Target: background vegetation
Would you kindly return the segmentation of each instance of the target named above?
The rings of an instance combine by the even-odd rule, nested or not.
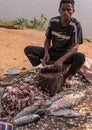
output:
[[[42,14],[41,14],[40,18],[35,18],[35,16],[32,20],[24,19],[26,18],[21,18],[14,20],[6,20],[0,19],[0,27],[3,27],[1,25],[7,26],[12,27],[10,26],[14,26],[18,25],[16,26],[21,26],[21,27],[30,29],[43,30],[43,31],[46,30],[46,26],[48,21],[47,17]],[[88,39],[84,38],[84,42],[86,40],[88,42],[92,43],[92,39]]]
[[[34,17],[32,20],[24,19],[26,18],[21,18],[14,20],[4,20],[0,19],[0,25],[4,25],[9,26],[19,25],[23,26],[23,28],[35,29],[40,30],[45,30],[46,28],[46,24],[48,20],[42,13],[41,16],[39,19]]]

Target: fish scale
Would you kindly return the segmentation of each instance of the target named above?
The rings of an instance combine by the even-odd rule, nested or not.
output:
[[[47,107],[49,107],[52,103],[66,95],[72,94],[74,92],[72,91],[64,91],[66,92],[61,92],[52,97],[51,99],[46,101],[44,106]]]
[[[0,99],[1,99],[4,93],[4,88],[0,88]]]
[[[25,116],[31,114],[33,114],[37,111],[38,107],[36,106],[30,106],[23,109],[23,110],[14,117],[14,119],[21,118],[19,117]]]
[[[14,120],[13,121],[14,125],[19,126],[17,127],[21,126],[26,125],[33,122],[38,121],[36,120],[40,119],[40,116],[36,114],[31,114],[33,115],[29,115],[18,118]]]
[[[85,97],[86,96],[85,92],[77,92],[75,93],[71,93],[73,94],[66,95],[53,103],[52,104],[48,109],[48,110],[55,111],[62,108],[70,108],[80,103],[80,101],[82,101]]]
[[[4,92],[4,88],[0,88],[0,107],[1,105],[1,100],[3,96]]]
[[[64,109],[60,109],[54,112],[50,111],[47,111],[46,115],[51,116],[58,116],[61,117],[59,116],[64,117],[78,117],[82,115],[77,111],[72,109],[68,109],[66,108]]]

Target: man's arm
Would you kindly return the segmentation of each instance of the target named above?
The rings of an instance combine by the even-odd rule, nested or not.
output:
[[[72,55],[77,52],[79,46],[78,42],[77,44],[71,46],[71,47],[65,55],[59,59],[63,64],[71,55]]]
[[[46,38],[44,42],[44,45],[45,53],[48,53],[50,45],[51,39]]]
[[[55,67],[55,69],[60,70],[61,70],[64,62],[71,56],[75,53],[76,53],[77,49],[78,51],[79,43],[76,44],[73,44],[66,54],[60,58],[54,63]]]
[[[47,63],[50,59],[49,53],[49,49],[51,44],[51,39],[47,38],[46,38],[44,42],[44,47],[45,53],[44,54],[43,61]]]

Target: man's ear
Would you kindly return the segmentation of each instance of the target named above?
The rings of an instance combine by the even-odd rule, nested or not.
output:
[[[73,14],[75,11],[75,9],[73,9]]]

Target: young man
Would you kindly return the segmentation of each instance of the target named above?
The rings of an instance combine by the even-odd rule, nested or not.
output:
[[[65,75],[64,76],[66,84],[69,83],[70,80],[72,76],[76,74],[76,73],[81,67],[85,61],[85,57],[84,54],[77,52],[80,43],[81,45],[83,41],[82,33],[82,29],[80,23],[74,18],[72,16],[75,10],[74,9],[74,4],[75,4],[74,0],[61,0],[60,4],[59,9],[60,16],[55,17],[50,19],[48,27],[46,33],[46,38],[44,44],[44,48],[35,46],[27,46],[24,51],[26,55],[34,67],[40,64],[42,58],[45,63],[46,63],[51,60],[52,62],[53,60],[55,61],[53,65],[54,66],[54,70],[61,71],[64,63],[65,64],[71,65],[69,69]]]

